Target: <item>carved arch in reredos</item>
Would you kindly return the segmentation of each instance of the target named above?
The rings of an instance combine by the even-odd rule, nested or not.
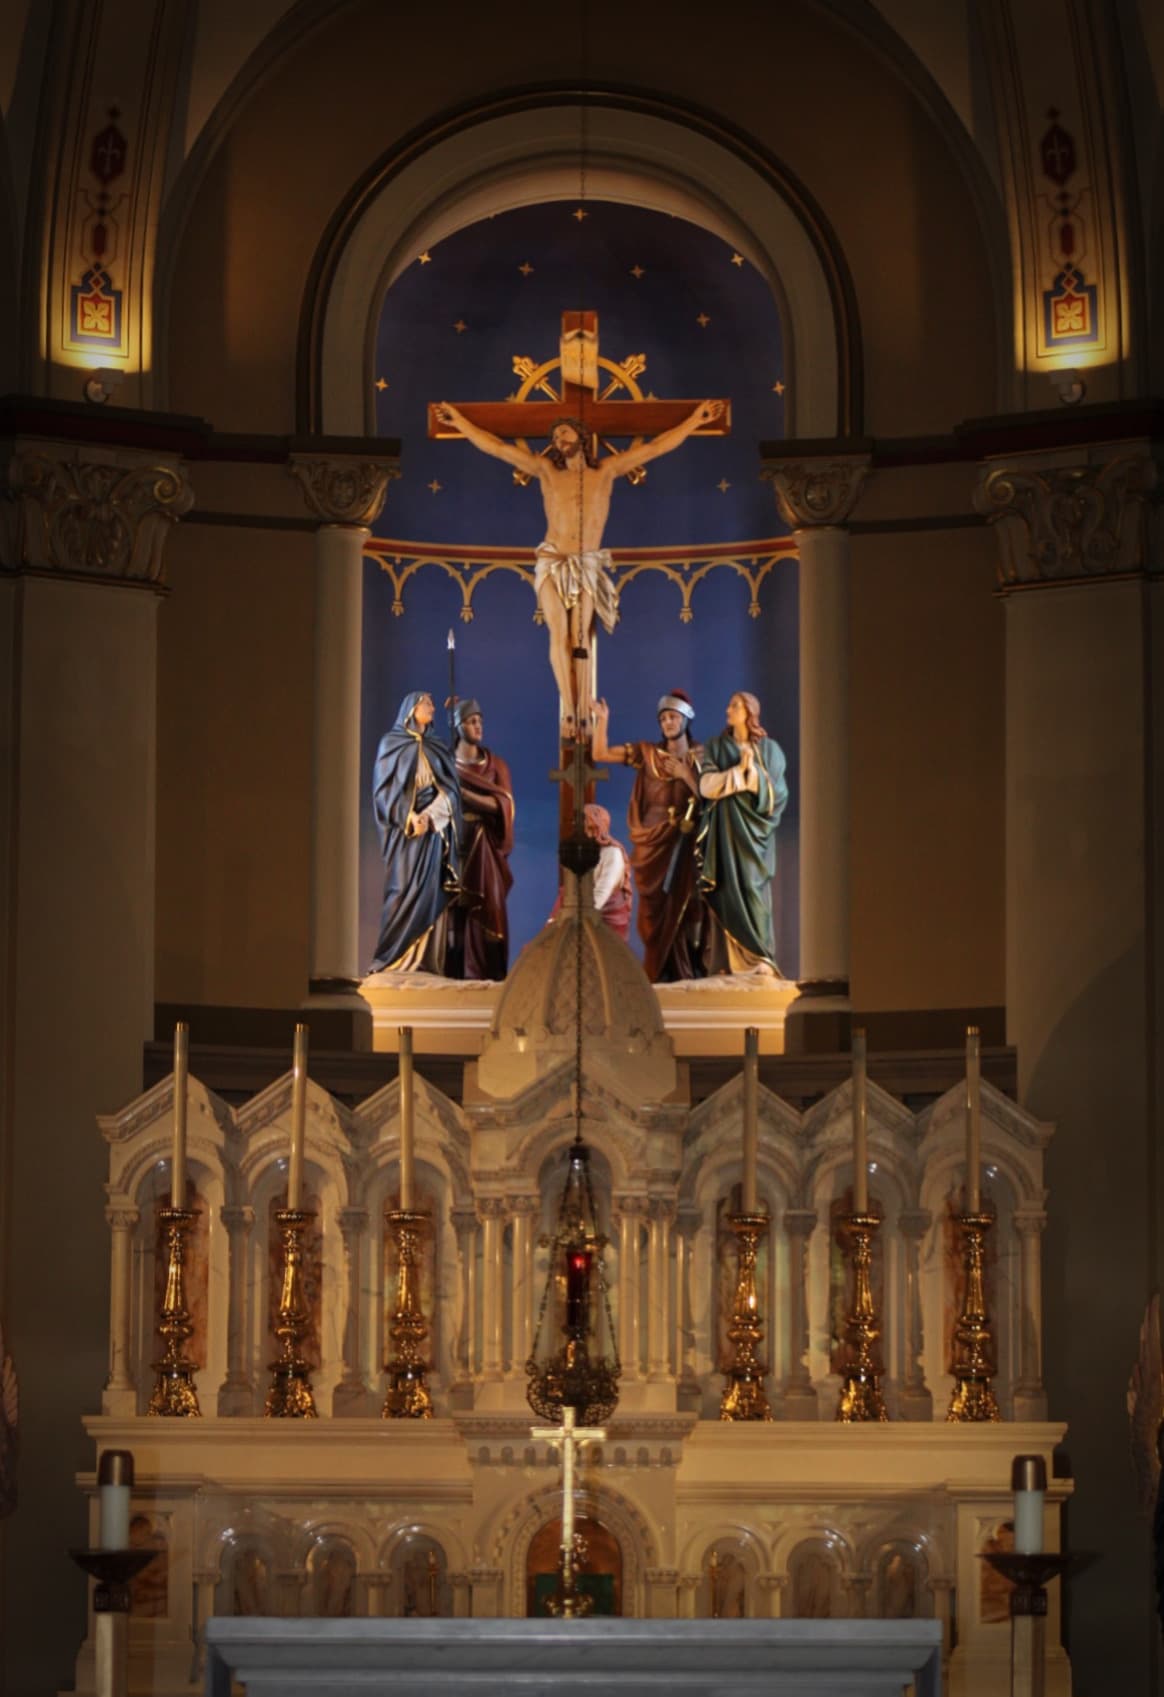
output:
[[[550,89],[495,96],[405,139],[369,171],[340,208],[318,249],[307,286],[300,323],[297,418],[300,429],[351,436],[375,433],[364,381],[385,292],[415,255],[470,224],[519,206],[577,197],[584,134],[587,195],[679,216],[718,235],[746,256],[765,277],[778,304],[785,331],[789,402],[798,408],[788,433],[811,438],[856,434],[862,429],[862,356],[856,297],[839,244],[819,206],[781,162],[707,114],[635,92],[592,90],[583,108],[574,92]],[[795,370],[811,373],[812,382],[796,384]]]
[[[644,1614],[644,1591],[646,1570],[658,1565],[658,1541],[642,1510],[624,1494],[605,1485],[600,1489],[589,1486],[576,1490],[575,1503],[577,1515],[597,1522],[615,1537],[621,1556],[622,1568],[621,1613],[628,1618]],[[526,1588],[530,1548],[537,1533],[561,1515],[562,1491],[557,1482],[523,1496],[499,1523],[491,1543],[492,1564],[503,1572],[502,1615],[521,1618],[526,1613]]]

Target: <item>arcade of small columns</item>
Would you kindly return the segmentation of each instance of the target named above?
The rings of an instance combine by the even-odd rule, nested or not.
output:
[[[634,1103],[590,1079],[583,1100],[600,1218],[611,1234],[607,1263],[622,1371],[622,1411],[717,1413],[734,1252],[722,1222],[740,1179],[741,1077],[695,1107]],[[418,1185],[433,1218],[426,1287],[437,1410],[523,1411],[525,1373],[547,1269],[544,1239],[553,1228],[569,1136],[569,1067],[564,1064],[511,1103],[460,1107],[420,1078],[416,1088]],[[851,1185],[850,1086],[846,1083],[802,1113],[761,1087],[759,1119],[759,1193],[773,1226],[760,1262],[762,1314],[774,1412],[785,1419],[830,1419],[834,1411],[839,1260],[835,1216]],[[289,1075],[235,1110],[191,1080],[189,1164],[207,1224],[204,1266],[191,1257],[192,1305],[205,1308],[205,1353],[195,1380],[205,1414],[258,1414],[267,1388],[270,1212],[284,1188],[291,1091]],[[398,1186],[399,1088],[395,1081],[352,1110],[309,1085],[306,1183],[319,1208],[320,1260],[315,1391],[320,1413],[353,1416],[376,1414],[393,1291],[383,1216]],[[951,1381],[945,1356],[954,1287],[945,1225],[963,1175],[963,1099],[958,1085],[917,1115],[873,1084],[870,1088],[871,1193],[883,1216],[878,1280],[887,1396],[894,1416],[916,1420],[943,1419]],[[1045,1220],[1041,1162],[1049,1130],[988,1085],[983,1087],[983,1157],[997,1222],[991,1248],[999,1401],[1005,1413],[1022,1420],[1044,1419],[1040,1247]],[[148,1402],[154,1353],[154,1204],[165,1200],[172,1088],[167,1081],[102,1123],[111,1158],[107,1216],[111,1231],[110,1366],[101,1406],[108,1416],[135,1416]]]

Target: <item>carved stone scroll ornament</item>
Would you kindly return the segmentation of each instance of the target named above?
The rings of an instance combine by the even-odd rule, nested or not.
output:
[[[847,456],[830,459],[766,463],[762,475],[773,484],[778,506],[785,522],[794,529],[845,524],[852,514],[870,469],[869,456]]]
[[[1149,569],[1149,496],[1157,484],[1157,466],[1148,455],[1122,455],[1105,463],[1035,470],[1017,466],[998,466],[985,472],[975,493],[975,506],[998,530],[1001,551],[1000,586],[1059,582],[1140,572]]]
[[[0,564],[11,570],[49,571],[95,578],[156,583],[162,581],[164,544],[170,526],[192,508],[194,494],[180,465],[114,458],[91,461],[16,447],[4,463],[0,507]]]
[[[388,482],[400,475],[398,463],[392,459],[368,460],[353,456],[334,455],[325,457],[292,456],[289,467],[311,512],[324,523],[369,527],[380,516],[385,500]]]

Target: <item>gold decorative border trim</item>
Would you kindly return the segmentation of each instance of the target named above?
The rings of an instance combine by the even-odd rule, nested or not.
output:
[[[761,585],[777,565],[799,559],[796,541],[791,536],[700,547],[619,549],[612,572],[617,592],[642,573],[657,572],[670,580],[679,589],[679,622],[693,622],[692,596],[697,585],[716,569],[730,569],[745,580],[749,589],[748,616],[759,618]],[[392,615],[402,617],[405,611],[404,588],[417,573],[428,567],[443,570],[461,588],[460,620],[467,623],[474,619],[473,597],[480,584],[496,571],[510,572],[526,581],[534,595],[534,567],[532,551],[489,547],[454,547],[390,539],[371,539],[363,551],[389,578],[393,587]],[[534,610],[534,622],[542,623],[540,611]]]

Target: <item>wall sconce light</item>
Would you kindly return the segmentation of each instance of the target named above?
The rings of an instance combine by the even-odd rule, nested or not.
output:
[[[95,405],[101,405],[109,402],[123,382],[124,374],[121,370],[106,368],[98,368],[91,371],[84,382],[82,392],[85,400]]]
[[[1061,403],[1065,405],[1076,405],[1082,401],[1086,393],[1086,384],[1080,372],[1073,368],[1053,370],[1050,374],[1050,381]]]

